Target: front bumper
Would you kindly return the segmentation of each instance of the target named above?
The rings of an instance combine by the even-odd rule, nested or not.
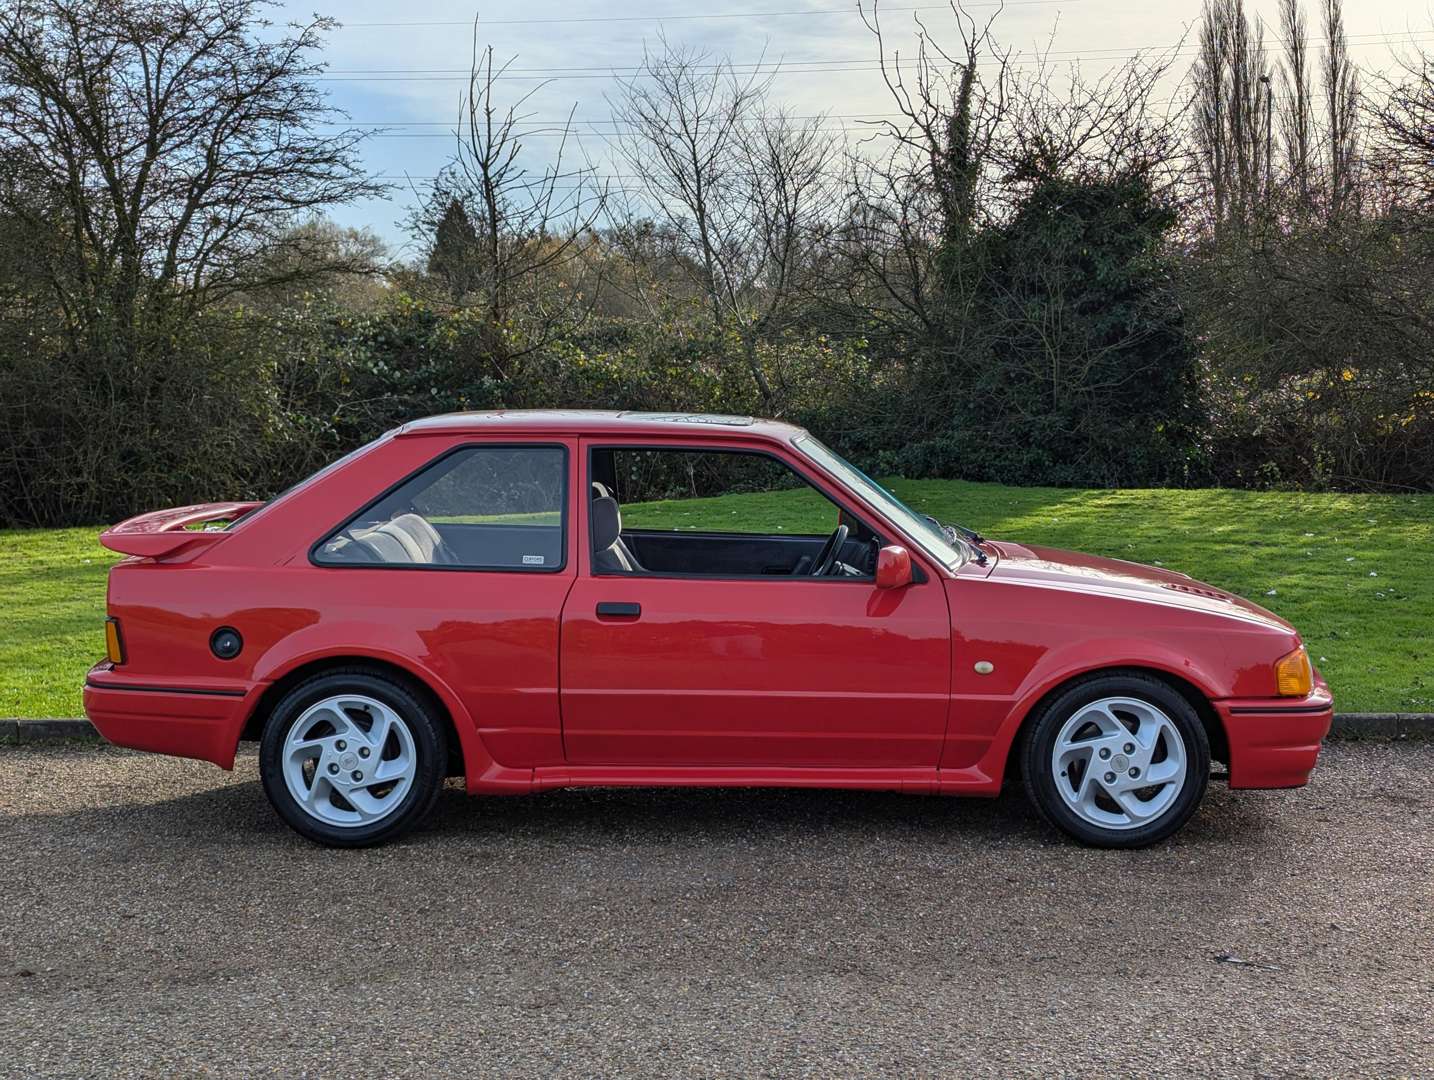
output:
[[[1214,702],[1226,733],[1229,745],[1229,787],[1234,788],[1291,788],[1305,785],[1316,763],[1322,740],[1329,732],[1334,713],[1332,696],[1326,683],[1317,677],[1314,691],[1303,699],[1230,699]]]
[[[240,729],[248,710],[250,693],[235,685],[171,686],[119,675],[107,660],[93,666],[87,676],[83,692],[84,713],[103,737],[117,746],[214,762],[224,768],[232,768]]]

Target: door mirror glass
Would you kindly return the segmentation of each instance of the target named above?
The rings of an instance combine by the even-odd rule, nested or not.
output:
[[[878,552],[875,581],[877,588],[888,589],[899,588],[911,583],[913,579],[912,565],[909,553],[903,546],[884,546]]]

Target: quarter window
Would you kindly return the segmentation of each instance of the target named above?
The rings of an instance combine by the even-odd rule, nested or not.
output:
[[[520,447],[466,447],[446,454],[369,506],[320,545],[314,559],[323,564],[392,565],[501,570],[550,571],[562,568],[565,558],[567,452],[560,446],[524,446]]]

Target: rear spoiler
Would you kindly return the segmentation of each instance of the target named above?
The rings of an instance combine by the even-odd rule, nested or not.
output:
[[[232,520],[264,504],[257,502],[218,502],[173,508],[143,514],[126,520],[101,533],[98,540],[105,547],[123,554],[158,558],[212,544],[227,535],[221,530],[195,530],[187,527],[217,521]]]

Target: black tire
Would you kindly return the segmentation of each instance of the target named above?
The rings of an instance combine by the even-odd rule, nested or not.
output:
[[[352,848],[377,845],[394,839],[419,825],[431,811],[444,782],[448,761],[448,743],[445,725],[425,696],[414,688],[383,673],[361,667],[329,670],[297,685],[278,702],[265,725],[260,746],[260,774],[266,796],[282,819],[303,836],[326,846]],[[329,696],[355,694],[373,698],[396,712],[412,736],[417,766],[410,787],[391,812],[376,822],[352,826],[331,824],[314,817],[298,803],[285,781],[281,758],[286,737],[307,708]]]
[[[1174,834],[1190,819],[1202,799],[1209,779],[1210,749],[1205,727],[1187,699],[1167,684],[1155,677],[1133,672],[1116,672],[1079,679],[1059,692],[1029,719],[1021,753],[1021,769],[1026,791],[1041,815],[1055,827],[1088,845],[1109,848],[1139,848],[1155,844]],[[1082,707],[1105,698],[1134,698],[1157,708],[1171,720],[1184,744],[1187,762],[1184,786],[1161,814],[1146,824],[1126,828],[1104,827],[1079,816],[1060,795],[1052,762],[1056,741],[1065,723]]]

